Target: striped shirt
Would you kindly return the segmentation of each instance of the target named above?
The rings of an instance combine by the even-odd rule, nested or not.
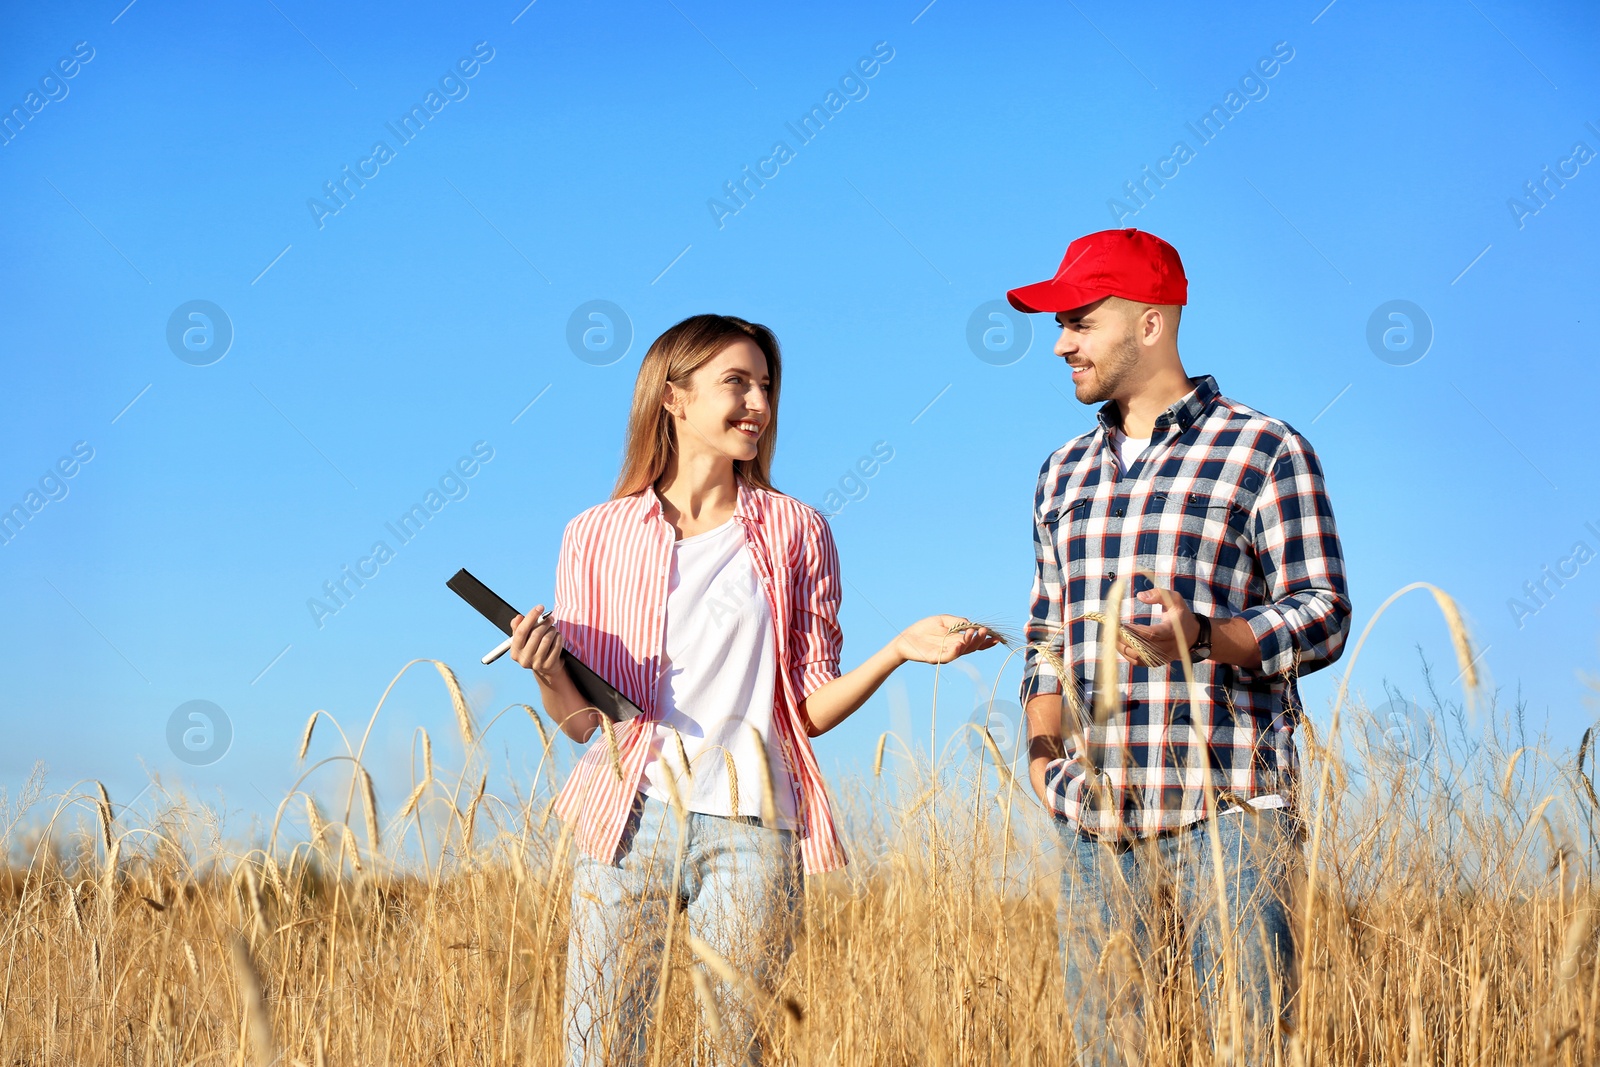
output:
[[[649,486],[629,496],[610,500],[581,512],[565,528],[557,567],[553,618],[567,648],[639,706],[644,714],[614,728],[615,750],[603,730],[598,730],[556,800],[555,813],[572,827],[579,848],[602,863],[619,861],[623,834],[651,747],[659,681],[665,668],[664,636],[674,531],[663,515],[658,495]],[[790,497],[749,485],[740,478],[734,518],[743,529],[756,574],[768,597],[776,639],[777,661],[773,721],[780,750],[788,765],[805,871],[810,874],[837,869],[847,863],[800,703],[819,687],[838,677],[842,638],[837,619],[841,595],[838,557],[829,525],[816,510]]]
[[[1151,442],[1124,471],[1110,443],[1121,418],[1115,400],[1099,408],[1098,425],[1052,454],[1041,468],[1034,501],[1035,573],[1026,642],[1044,643],[1059,655],[1080,698],[1064,701],[1065,755],[1046,767],[1047,792],[1055,813],[1091,833],[1139,836],[1177,828],[1207,817],[1200,741],[1210,746],[1210,779],[1223,809],[1233,800],[1281,794],[1293,809],[1298,767],[1293,735],[1302,711],[1295,678],[1336,661],[1348,634],[1351,612],[1342,553],[1319,461],[1309,442],[1291,427],[1222,396],[1213,376],[1190,377],[1192,390],[1156,418]],[[1092,721],[1102,626],[1083,617],[1101,611],[1119,571],[1130,581],[1120,614],[1122,622],[1158,622],[1156,607],[1133,600],[1133,593],[1156,585],[1177,591],[1193,612],[1219,621],[1238,616],[1248,623],[1259,644],[1262,664],[1254,670],[1207,660],[1194,664],[1197,692],[1188,693],[1181,663],[1149,668],[1118,660],[1116,709],[1103,724]],[[1025,652],[1021,699],[1062,692],[1061,679],[1031,647]],[[1103,777],[1091,784],[1068,717],[1077,713],[1091,763]]]

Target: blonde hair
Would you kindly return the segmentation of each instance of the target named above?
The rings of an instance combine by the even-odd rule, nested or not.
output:
[[[693,373],[733,343],[749,339],[762,350],[768,365],[770,415],[765,431],[758,440],[757,455],[750,461],[735,460],[735,473],[751,485],[776,492],[769,473],[776,440],[781,372],[781,355],[778,340],[768,327],[731,316],[702,313],[682,320],[660,335],[651,345],[641,364],[635,385],[621,469],[611,498],[625,497],[653,484],[661,476],[677,446],[672,417],[663,405],[667,382],[687,391]]]

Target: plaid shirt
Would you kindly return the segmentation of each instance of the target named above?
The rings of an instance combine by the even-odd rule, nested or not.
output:
[[[581,512],[564,530],[556,576],[553,618],[567,648],[635,703],[644,713],[614,728],[616,749],[598,729],[556,800],[554,813],[572,827],[579,848],[608,865],[618,862],[625,828],[651,748],[661,675],[665,668],[664,637],[674,531],[662,515],[659,496],[648,486],[629,496],[612,499]],[[837,621],[841,595],[838,556],[830,528],[820,513],[793,498],[750,485],[740,478],[734,517],[741,526],[773,619],[778,668],[774,689],[773,726],[790,775],[803,863],[807,874],[842,868],[848,862],[809,737],[802,702],[819,687],[840,676],[841,632]]]
[[[1098,426],[1053,453],[1041,468],[1034,503],[1035,574],[1026,640],[1056,650],[1077,688],[1090,762],[1103,773],[1108,803],[1102,808],[1070,737],[1071,700],[1063,708],[1066,755],[1046,766],[1047,791],[1054,811],[1085,831],[1140,836],[1184,826],[1207,816],[1196,729],[1209,745],[1212,787],[1243,798],[1281,794],[1293,809],[1298,770],[1293,733],[1302,711],[1295,678],[1336,661],[1347,637],[1351,614],[1342,554],[1318,459],[1309,442],[1291,427],[1222,396],[1213,376],[1191,377],[1192,390],[1155,419],[1152,442],[1124,473],[1109,436],[1121,423],[1115,400],[1099,408]],[[1205,660],[1194,664],[1197,692],[1189,694],[1180,662],[1160,667],[1135,666],[1119,658],[1116,709],[1105,723],[1093,724],[1094,691],[1103,628],[1083,615],[1102,610],[1119,570],[1130,580],[1121,621],[1154,624],[1157,610],[1132,598],[1154,583],[1177,592],[1197,615],[1246,619],[1260,646],[1261,667],[1252,669]],[[1025,652],[1021,699],[1063,691],[1057,673],[1032,647]]]

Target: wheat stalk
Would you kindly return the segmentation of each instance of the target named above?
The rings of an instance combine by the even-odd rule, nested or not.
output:
[[[341,847],[348,847],[353,869],[358,876],[363,875],[366,869],[361,859],[359,843],[352,828],[347,823],[339,823],[341,835]]]
[[[307,814],[308,830],[310,841],[313,847],[320,847],[323,841],[325,826],[312,797],[308,794],[304,797]]]
[[[754,980],[735,968],[706,942],[691,934],[685,934],[685,943],[704,964],[724,982],[741,990],[753,1001],[770,1003],[781,1009],[794,1024],[804,1020],[804,1011],[800,1004],[792,998],[779,995],[764,988]]]
[[[1592,778],[1583,769],[1594,729],[1592,725],[1584,731],[1579,746],[1576,762],[1577,773],[1588,800],[1593,807],[1600,811],[1600,796],[1597,796]]]
[[[485,793],[487,781],[487,772],[484,772],[474,798],[469,804],[463,834],[463,847],[470,852],[474,840],[476,815]]]
[[[548,754],[551,746],[551,741],[541,717],[531,705],[525,704],[520,704],[532,720],[539,735],[544,752]]]
[[[369,843],[369,854],[375,863],[380,847],[380,839],[375,792],[371,776],[364,767],[358,767],[365,825]]]
[[[724,1040],[725,1032],[720,1010],[708,979],[701,968],[691,968],[690,975],[695,995],[699,1001],[709,1030],[714,1041],[720,1044]]]
[[[768,828],[776,828],[778,824],[778,816],[773,775],[765,736],[752,724],[746,724],[752,735],[758,757],[757,764],[761,784],[760,799],[761,817],[764,825]]]
[[[998,643],[1007,647],[1015,645],[1018,639],[1010,633],[992,624],[988,624],[969,621],[955,624],[950,627],[947,633],[953,635],[975,630],[984,629],[995,638]]]
[[[1476,689],[1479,683],[1470,636],[1459,608],[1453,597],[1436,587],[1429,586],[1446,621],[1450,637],[1456,653],[1464,686],[1468,690]]]
[[[1076,674],[1068,670],[1060,655],[1047,642],[1030,643],[1027,648],[1032,650],[1042,659],[1061,685],[1067,713],[1074,719],[1081,722],[1086,718],[1087,712],[1082,699],[1082,694],[1078,686]]]
[[[723,748],[722,753],[724,760],[729,796],[730,814],[736,816],[740,814],[740,804],[741,800],[736,763],[730,750]]]
[[[575,822],[554,822],[555,795],[539,774],[502,827],[476,752],[495,724],[485,721],[465,757],[459,827],[492,813],[470,861],[458,847],[382,857],[385,893],[368,887],[374,861],[353,804],[375,812],[375,793],[356,771],[345,818],[322,822],[312,766],[290,787],[285,806],[301,795],[311,847],[235,845],[218,812],[180,800],[137,827],[93,778],[58,797],[60,810],[86,816],[55,838],[49,820],[27,821],[0,795],[0,832],[9,860],[0,877],[8,952],[0,1003],[0,1046],[18,1063],[279,1065],[440,1061],[561,1062],[570,905],[594,888],[574,880]],[[1593,726],[1578,742],[1578,768],[1511,717],[1439,751],[1440,768],[1381,779],[1345,771],[1347,746],[1329,719],[1303,711],[1298,732],[1311,786],[1324,779],[1327,791],[1293,801],[1317,812],[1321,851],[1311,869],[1318,891],[1298,891],[1296,1031],[1253,1050],[1239,1010],[1238,965],[1227,958],[1209,977],[1222,987],[1221,1009],[1207,1016],[1181,943],[1153,931],[1148,947],[1114,927],[1086,965],[1142,1001],[1142,1029],[1109,1028],[1125,1060],[1155,1067],[1274,1063],[1281,1067],[1365,1067],[1371,1063],[1554,1064],[1600,1062],[1600,972],[1594,961],[1600,910],[1591,852],[1568,839],[1593,827]],[[1057,924],[1060,854],[1048,816],[1015,839],[1000,814],[944,775],[884,794],[885,732],[874,749],[872,773],[837,794],[834,810],[853,867],[807,881],[794,955],[770,972],[743,962],[758,933],[698,927],[688,951],[674,953],[685,917],[677,910],[662,952],[646,950],[661,967],[660,1006],[644,1034],[662,1064],[721,1057],[750,1004],[766,1062],[868,1067],[883,1063],[1073,1062],[1077,991],[1063,986]],[[625,968],[633,939],[654,943],[620,906],[621,935],[598,944]],[[687,887],[690,863],[663,837],[654,860]],[[1202,886],[1185,924],[1214,919],[1214,887]],[[1271,823],[1246,804],[1244,814],[1209,820],[1206,829]],[[259,996],[229,957],[238,930]],[[980,729],[983,754],[1015,776],[994,738]],[[450,773],[423,738],[425,780]],[[1077,678],[1061,669],[1063,717],[1072,703]],[[1207,802],[1223,808],[1242,799],[1213,783]],[[786,1026],[786,996],[812,1026]],[[782,777],[780,754],[767,746],[766,774]],[[402,819],[421,810],[415,782]]]
[[[101,912],[102,922],[109,925],[115,914],[115,902],[119,857],[122,845],[122,838],[118,837],[113,839],[106,853],[101,874]]]
[[[685,775],[693,781],[693,769],[682,740],[681,733],[673,727],[672,734],[676,747],[679,765]]]
[[[1501,793],[1510,797],[1515,769],[1519,760],[1527,750],[1526,745],[1514,751],[1508,761],[1501,785]]]
[[[609,718],[601,714],[599,723],[618,783],[623,783],[625,779],[620,758],[620,752],[614,728]],[[599,710],[597,709],[583,709],[587,710]]]
[[[112,837],[113,809],[108,792],[103,784],[96,779],[95,784],[99,797],[97,810],[104,846],[109,850],[112,845]]]
[[[431,783],[430,779],[425,777],[417,784],[409,795],[399,814],[401,820],[408,818],[416,808],[422,796]]]
[[[246,897],[250,910],[252,925],[252,945],[256,936],[266,934],[267,924],[263,912],[259,882],[253,864],[248,861],[241,865],[241,873]]]
[[[276,1051],[260,977],[250,956],[249,948],[241,937],[235,935],[231,941],[231,953],[235,978],[243,1010],[243,1020],[250,1037],[249,1045],[255,1067],[267,1067],[276,1060]]]
[[[476,732],[469,706],[453,671],[441,661],[431,661],[443,679],[449,693],[460,733],[465,747],[470,750],[474,743]]]
[[[994,762],[997,772],[1001,778],[1003,785],[1009,785],[1012,777],[1010,769],[1002,755],[991,733],[985,725],[977,725],[984,744]]]
[[[1570,982],[1578,976],[1580,958],[1589,941],[1590,934],[1600,913],[1600,909],[1592,906],[1582,906],[1577,908],[1566,930],[1562,943],[1557,973],[1562,982]]]
[[[70,888],[64,900],[64,909],[72,919],[74,928],[80,936],[88,936],[88,929],[84,917],[84,906],[83,897],[86,883],[81,883]]]
[[[304,728],[296,758],[297,765],[303,763],[311,742],[315,726],[319,717],[325,713],[319,708],[308,719]]]
[[[1130,630],[1119,621],[1117,629],[1122,639],[1131,646],[1143,666],[1162,666],[1166,661],[1159,649],[1141,636]],[[1108,627],[1112,624],[1110,618],[1104,613],[1092,611],[1083,613],[1082,619]]]

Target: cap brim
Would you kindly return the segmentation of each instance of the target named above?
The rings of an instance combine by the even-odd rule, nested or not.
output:
[[[1026,313],[1063,312],[1091,304],[1111,294],[1087,289],[1053,279],[1048,279],[1033,284],[1009,290],[1006,295],[1013,308]]]

